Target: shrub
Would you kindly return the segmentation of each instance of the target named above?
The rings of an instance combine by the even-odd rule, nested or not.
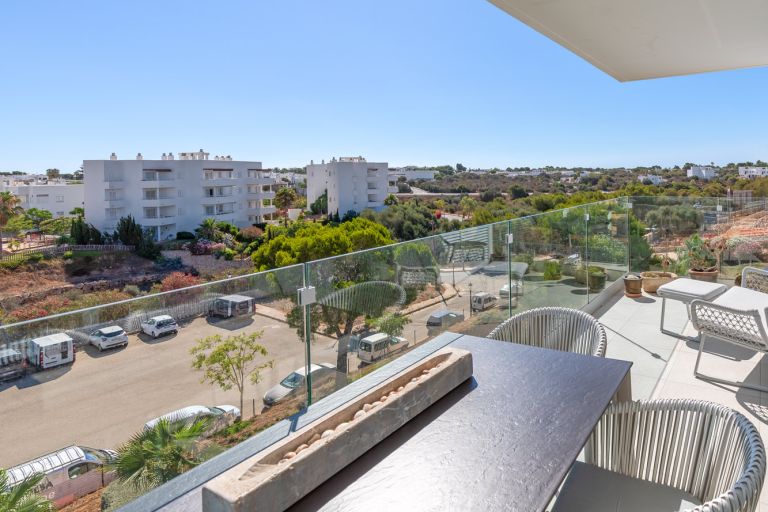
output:
[[[185,231],[179,231],[176,236],[176,240],[193,240],[196,238],[195,237],[194,233],[189,232]]]
[[[227,247],[222,243],[215,243],[205,239],[201,239],[189,245],[189,250],[191,254],[196,255],[208,255],[213,254],[222,250]]]
[[[252,242],[262,237],[264,233],[263,229],[255,226],[250,226],[242,229],[237,237],[239,241],[244,242]]]
[[[173,272],[162,279],[160,289],[164,292],[178,289],[196,285],[201,283],[201,280],[197,277],[181,272]]]
[[[514,262],[522,262],[527,263],[530,267],[533,263],[533,257],[531,254],[525,253],[519,253],[521,254],[516,254],[511,257],[511,261]]]
[[[167,258],[161,256],[155,263],[156,268],[169,271],[178,270],[182,269],[184,265],[180,257]]]
[[[555,280],[560,279],[561,275],[561,264],[557,261],[553,260],[551,261],[547,261],[545,265],[543,278],[546,280]]]
[[[32,253],[34,254],[29,254],[27,257],[28,261],[33,263],[37,263],[43,260],[44,256],[40,253]]]
[[[232,261],[237,254],[235,250],[228,248],[226,248],[222,250],[221,254],[224,258],[224,259],[228,261]]]

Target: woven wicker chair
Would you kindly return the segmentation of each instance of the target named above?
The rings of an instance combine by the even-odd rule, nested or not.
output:
[[[691,510],[697,512],[712,511],[751,512],[756,510],[766,470],[765,449],[755,426],[741,414],[723,405],[697,400],[672,399],[643,402],[611,403],[585,446],[585,464],[577,462],[561,492],[553,512],[560,510],[597,512],[605,509],[614,510],[667,510],[675,496],[685,496],[682,504],[693,504]],[[660,505],[659,495],[666,496],[665,508]],[[626,490],[630,496],[609,496]],[[582,476],[571,480],[575,469]]]
[[[693,327],[699,331],[700,337],[699,349],[694,371],[696,378],[768,392],[768,387],[737,381],[728,380],[704,374],[699,371],[699,365],[706,342],[717,340],[763,353],[768,352],[768,326],[765,319],[768,314],[768,271],[751,267],[743,269],[741,287],[733,287],[712,301],[695,300],[691,304],[691,320]]]
[[[600,357],[604,357],[606,348],[607,338],[604,327],[593,317],[579,310],[559,307],[544,307],[530,310],[514,315],[494,329],[488,337],[492,339],[527,345]]]

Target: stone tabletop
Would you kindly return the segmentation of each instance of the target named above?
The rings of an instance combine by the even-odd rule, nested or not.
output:
[[[471,350],[474,361],[474,376],[292,507],[293,511],[463,510],[516,510],[529,512],[544,510],[575,460],[595,425],[631,367],[630,362],[592,357],[518,345],[461,335],[450,346]]]

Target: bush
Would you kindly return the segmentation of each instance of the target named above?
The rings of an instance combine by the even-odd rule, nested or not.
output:
[[[511,261],[514,262],[522,262],[527,263],[530,267],[533,263],[534,259],[532,255],[527,253],[519,253],[521,254],[516,254],[511,257]]]
[[[557,280],[561,278],[561,264],[557,261],[554,260],[546,262],[543,277],[546,280]]]
[[[113,481],[105,489],[101,496],[101,510],[105,512],[111,512],[147,493],[152,488],[143,488],[134,486],[133,483],[122,483],[119,481]]]
[[[37,263],[43,260],[43,254],[39,253],[32,253],[34,254],[29,254],[27,257],[28,261],[33,263]]]
[[[226,248],[221,251],[221,255],[223,256],[225,260],[230,261],[232,261],[237,254],[235,250],[228,248]]]
[[[200,279],[192,275],[180,272],[173,272],[162,279],[160,289],[164,292],[196,285],[201,283]]]
[[[179,231],[176,236],[176,240],[193,240],[196,238],[195,237],[194,233],[189,232],[185,231]]]
[[[178,270],[182,269],[184,265],[180,257],[167,258],[162,256],[157,259],[155,263],[156,268],[169,271]]]
[[[123,292],[134,297],[141,295],[141,291],[137,285],[127,285],[123,287]]]

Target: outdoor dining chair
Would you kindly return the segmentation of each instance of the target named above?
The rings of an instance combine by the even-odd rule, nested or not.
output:
[[[488,336],[491,339],[557,350],[601,357],[605,356],[607,340],[605,329],[594,317],[580,310],[558,307],[543,307],[530,310],[514,315],[494,329]]]
[[[562,487],[552,512],[601,512],[678,511],[683,510],[697,512],[713,511],[752,512],[756,510],[766,470],[765,449],[756,427],[743,415],[723,405],[705,401],[682,399],[666,399],[642,402],[615,402],[610,405],[595,428],[585,447],[585,462],[576,462]]]

